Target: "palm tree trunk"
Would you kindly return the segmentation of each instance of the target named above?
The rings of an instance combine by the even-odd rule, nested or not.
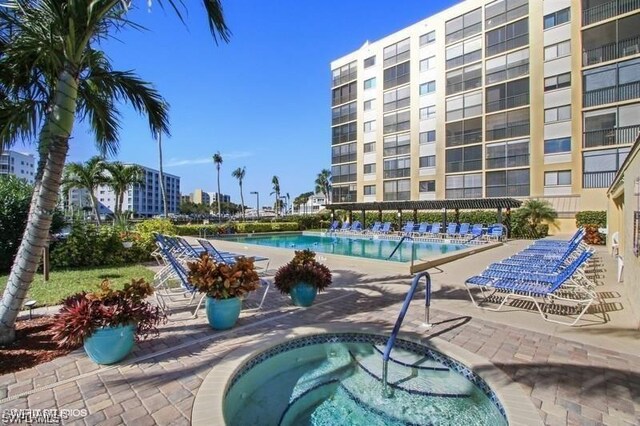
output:
[[[161,193],[163,201],[163,207],[164,217],[168,219],[168,207],[166,193],[164,178],[163,170],[163,166],[162,147],[161,133],[159,131],[158,136],[159,163],[159,176]]]
[[[243,191],[242,184],[240,181],[240,187],[241,203],[241,207],[243,223],[245,220],[245,209],[244,204]]]
[[[220,197],[221,199],[220,188],[220,169],[218,165],[217,170],[217,198],[218,218],[218,222],[220,223],[222,222],[221,211],[221,202]]]
[[[98,206],[98,202],[96,197],[91,188],[90,190],[90,197],[93,210],[96,218],[96,222],[98,226],[101,226],[101,221]]]
[[[8,280],[0,305],[0,346],[15,341],[15,322],[42,256],[43,248],[47,243],[54,210],[57,204],[64,166],[69,146],[68,142],[72,131],[75,117],[78,83],[77,79],[65,68],[58,78],[53,105],[41,132],[39,145],[46,148],[41,153],[46,152],[47,157],[34,206],[31,210],[25,231]]]

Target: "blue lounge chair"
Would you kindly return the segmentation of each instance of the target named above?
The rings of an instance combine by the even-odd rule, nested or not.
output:
[[[412,221],[407,221],[405,225],[402,229],[401,234],[404,235],[410,235],[413,233],[414,227],[414,222]]]
[[[360,221],[354,221],[350,229],[351,232],[362,232],[362,225]]]
[[[329,227],[327,231],[328,232],[334,232],[338,229],[339,223],[339,221],[338,220],[334,220]]]
[[[502,224],[494,224],[489,230],[487,234],[487,238],[491,240],[495,240],[498,241],[502,240],[503,236],[503,229],[504,229]]]
[[[468,236],[469,232],[470,224],[468,223],[461,223],[458,232],[458,236],[462,238],[466,238]]]
[[[439,223],[434,223],[431,228],[430,232],[428,233],[432,236],[440,236],[441,232],[440,231],[441,224]]]
[[[427,232],[429,225],[429,224],[425,222],[421,222],[417,230],[413,232],[413,235],[416,236],[421,236],[427,233]]]
[[[235,263],[235,258],[242,257],[253,258],[255,263],[261,262],[266,265],[260,267],[256,266],[263,273],[267,272],[270,262],[270,258],[262,256],[250,256],[248,255],[230,252],[222,252],[216,249],[210,241],[205,239],[197,239],[199,243],[208,254],[218,262],[226,263],[230,264]]]
[[[457,227],[458,227],[457,223],[453,222],[450,222],[447,227],[446,234],[449,237],[453,237],[457,236]]]
[[[347,222],[343,222],[341,228],[337,230],[340,232],[346,232],[350,230],[350,224]]]
[[[380,230],[382,225],[381,222],[377,221],[372,225],[370,229],[369,229],[364,232],[371,233],[378,233]]]
[[[391,222],[385,222],[382,226],[379,232],[379,234],[388,234],[391,230]]]
[[[481,237],[483,232],[483,228],[482,224],[474,224],[471,230],[472,239],[475,239]]]

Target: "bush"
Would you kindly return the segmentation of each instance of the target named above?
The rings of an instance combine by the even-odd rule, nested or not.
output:
[[[594,225],[592,226],[603,228],[607,226],[607,215],[606,211],[584,211],[576,213],[576,226],[578,227],[588,225]]]
[[[135,231],[139,236],[139,240],[138,242],[140,246],[148,255],[156,249],[156,245],[153,233],[156,232],[165,235],[175,235],[177,232],[177,227],[171,223],[171,221],[167,219],[148,219],[135,225]]]
[[[176,234],[183,236],[200,236],[205,230],[207,235],[220,235],[238,233],[271,232],[299,231],[299,224],[295,222],[256,222],[234,223],[230,223],[218,225],[176,225]]]
[[[585,235],[583,239],[587,244],[594,245],[602,245],[606,244],[606,240],[605,236],[598,231],[599,226],[591,224],[586,224],[582,226],[584,226],[585,230]]]

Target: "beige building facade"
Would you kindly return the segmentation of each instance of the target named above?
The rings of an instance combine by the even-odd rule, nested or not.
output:
[[[606,210],[606,193],[640,128],[640,0],[467,0],[380,40],[366,43],[359,49],[332,62],[332,151],[333,201],[379,201],[503,197],[547,199],[559,211],[561,231],[575,228],[574,213],[584,210]]]

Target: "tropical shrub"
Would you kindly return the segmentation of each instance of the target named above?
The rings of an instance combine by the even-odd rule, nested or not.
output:
[[[299,283],[303,282],[316,287],[318,291],[322,291],[332,283],[332,276],[329,268],[315,260],[315,252],[307,249],[300,251],[295,251],[294,257],[290,262],[278,269],[274,278],[274,283],[281,293],[289,293],[292,287]]]
[[[153,233],[159,233],[165,235],[175,235],[177,232],[177,227],[171,223],[171,221],[167,219],[159,219],[155,218],[145,220],[135,225],[134,229],[139,237],[139,245],[148,255],[156,249],[155,239]]]
[[[54,333],[53,340],[58,342],[61,347],[76,347],[80,345],[98,329],[102,327],[111,327],[130,324],[137,324],[135,335],[137,340],[144,339],[153,334],[158,335],[157,325],[166,322],[166,317],[160,308],[143,300],[154,292],[153,287],[143,279],[135,280],[131,279],[131,283],[125,284],[123,290],[112,290],[108,280],[104,280],[97,291],[91,293],[83,292],[71,296],[63,300],[61,309],[54,317],[54,322],[51,328]]]
[[[259,287],[259,278],[255,268],[253,258],[237,257],[235,263],[229,264],[217,262],[206,253],[203,253],[199,259],[193,262],[187,262],[188,271],[188,280],[199,292],[204,293],[209,297],[217,299],[225,299],[237,297],[242,297],[255,290]]]
[[[601,228],[607,227],[607,211],[583,211],[579,212],[575,215],[576,221],[576,226],[578,227],[588,225],[592,225]]]
[[[606,244],[606,237],[598,231],[599,227],[598,225],[588,224],[584,225],[585,231],[585,235],[583,239],[587,244],[594,245],[602,245]]]

